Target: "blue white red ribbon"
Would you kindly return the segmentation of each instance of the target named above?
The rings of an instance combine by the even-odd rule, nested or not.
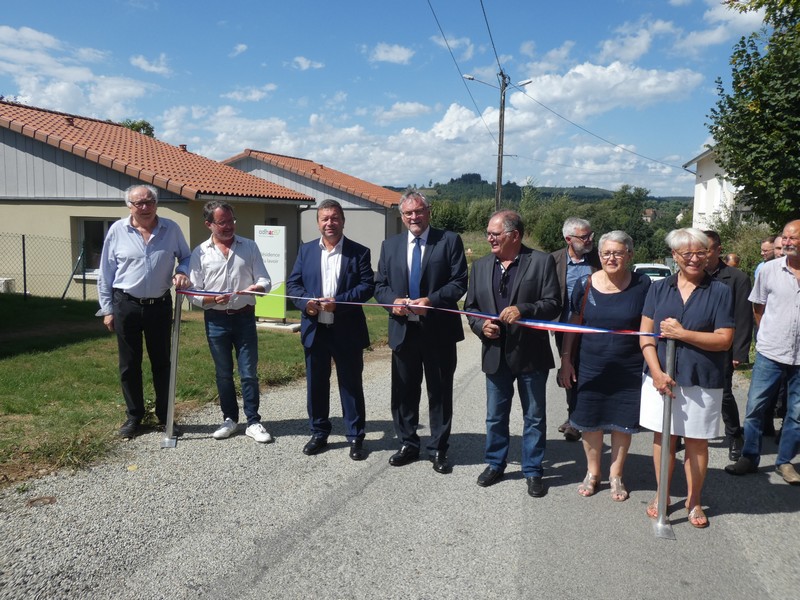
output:
[[[612,330],[568,323],[523,319],[519,319],[513,323],[519,326],[540,330],[555,332],[582,334],[608,334],[638,336],[659,337],[658,334],[629,330]],[[190,289],[177,290],[178,294],[190,296],[214,296],[236,294],[248,294],[262,296],[277,297],[294,300],[317,301],[319,298],[311,298],[251,291],[214,291]],[[442,311],[486,320],[499,320],[499,316],[490,314],[438,307],[414,305],[421,309]],[[387,309],[398,307],[407,307],[407,304],[390,304],[338,301],[335,304],[351,305],[366,307],[381,307]]]

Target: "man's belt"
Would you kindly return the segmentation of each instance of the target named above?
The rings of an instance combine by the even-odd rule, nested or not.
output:
[[[168,301],[170,298],[170,294],[169,290],[165,292],[162,296],[154,298],[140,298],[133,296],[122,290],[114,288],[114,291],[119,293],[123,295],[128,300],[141,305],[152,305],[154,304]]]

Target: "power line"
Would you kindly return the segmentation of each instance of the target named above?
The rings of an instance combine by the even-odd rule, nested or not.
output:
[[[488,33],[492,47],[500,73],[504,73],[503,69],[500,63],[499,57],[496,49],[488,19],[483,1],[484,0],[480,0],[482,10]]]
[[[631,150],[613,142],[589,130],[557,112],[527,93],[524,88],[513,84],[513,87],[519,91],[528,98],[546,110],[575,127],[603,142],[623,151],[652,162],[674,169],[683,170],[683,167],[676,166],[647,156]]]
[[[434,18],[450,55],[457,70],[461,78],[461,80],[476,110],[476,112],[486,128],[495,145],[497,144],[491,129],[490,128],[483,117],[482,112],[479,108],[476,101],[472,95],[463,73],[456,59],[430,0],[428,0],[428,4]]]

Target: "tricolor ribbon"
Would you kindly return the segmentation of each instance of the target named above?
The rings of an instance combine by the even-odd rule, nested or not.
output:
[[[581,325],[566,323],[525,319],[514,321],[514,325],[545,331],[582,334],[609,334],[637,336],[659,337],[658,334],[642,332],[633,330],[612,330]],[[178,294],[190,296],[213,296],[235,294],[248,294],[262,296],[280,297],[293,300],[317,301],[319,299],[251,291],[214,291],[190,289],[177,290]],[[427,310],[435,310],[487,320],[499,320],[499,316],[490,314],[438,307],[423,307]],[[339,301],[335,304],[369,307],[381,307],[387,309],[398,307],[407,307],[407,304],[390,304]]]

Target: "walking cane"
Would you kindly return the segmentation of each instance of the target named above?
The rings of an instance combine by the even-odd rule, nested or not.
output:
[[[175,448],[177,444],[177,437],[173,435],[176,380],[178,357],[178,351],[180,332],[180,323],[183,297],[179,294],[176,294],[172,329],[171,352],[171,362],[169,380],[167,418],[165,428],[165,435],[161,442],[161,448]]]
[[[671,458],[671,432],[672,410],[672,399],[668,393],[662,394],[663,404],[662,435],[661,439],[660,484],[657,499],[658,511],[657,518],[653,525],[655,537],[674,540],[676,539],[671,523],[667,519],[667,511],[669,500],[669,470]],[[675,372],[675,340],[668,338],[666,348],[666,373],[673,380]]]

